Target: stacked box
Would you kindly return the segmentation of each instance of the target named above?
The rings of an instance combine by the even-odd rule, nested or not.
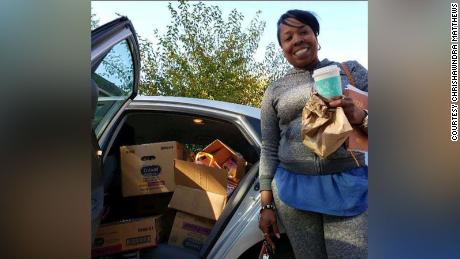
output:
[[[122,178],[122,192],[124,197],[170,192],[175,191],[174,172],[174,167],[173,160],[178,158],[182,159],[184,154],[183,145],[175,141],[164,142],[120,147]]]
[[[178,211],[176,215],[168,243],[174,245],[194,250],[199,251],[203,245],[211,231],[215,222],[212,220],[201,217],[196,216]]]
[[[156,246],[163,234],[162,231],[161,215],[156,216],[130,220],[129,220],[106,224],[101,225],[98,230],[92,248],[92,256],[100,256],[141,249],[144,248]]]
[[[169,244],[183,247],[195,250],[200,250],[215,223],[221,214],[226,204],[227,194],[227,171],[223,169],[219,169],[180,160],[174,160],[175,170],[176,189],[170,202],[168,207],[178,210],[171,232],[169,240]]]

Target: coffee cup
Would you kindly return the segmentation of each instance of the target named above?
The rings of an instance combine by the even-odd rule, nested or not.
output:
[[[315,82],[315,88],[319,95],[329,100],[333,99],[331,98],[342,96],[342,87],[339,67],[336,65],[332,65],[324,67],[314,70],[312,76]]]

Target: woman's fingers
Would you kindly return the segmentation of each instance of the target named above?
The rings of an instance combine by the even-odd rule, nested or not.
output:
[[[266,240],[273,250],[274,252],[275,250],[275,245],[271,237],[272,233],[273,234],[279,238],[280,238],[279,230],[277,225],[276,218],[273,211],[269,210],[262,212],[259,222],[259,227],[264,235],[264,239]],[[272,227],[272,229],[269,228]]]
[[[271,235],[270,230],[271,223],[270,223],[267,221],[261,221],[259,224],[259,228],[261,229],[264,236],[264,238],[269,244],[273,249],[273,250],[275,249],[275,245],[270,236]]]
[[[342,107],[342,100],[344,99],[339,99],[337,100],[333,100],[328,103],[329,107],[334,108],[338,107]]]
[[[279,240],[281,236],[280,235],[279,229],[277,224],[276,222],[272,224],[273,231],[275,235]]]
[[[269,222],[268,222],[265,220],[260,220],[259,225],[259,227],[263,233],[269,233],[269,226],[270,226]]]
[[[349,97],[343,97],[345,98],[334,100],[333,100],[328,103],[329,107],[333,108],[342,107],[343,110],[347,118],[352,125],[361,123],[365,115],[363,110],[354,104],[352,99]]]
[[[352,99],[349,97],[342,97],[339,99],[332,99],[328,104],[329,106],[334,108],[339,107],[343,107],[345,109],[346,107],[350,107],[354,105]]]

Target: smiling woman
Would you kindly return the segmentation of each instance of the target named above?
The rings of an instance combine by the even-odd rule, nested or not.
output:
[[[364,161],[364,153],[353,154],[343,145],[327,157],[320,157],[304,144],[301,137],[302,110],[314,92],[314,81],[312,75],[314,70],[328,66],[342,64],[324,59],[320,61],[318,57],[319,44],[317,39],[321,28],[316,18],[311,12],[299,10],[290,10],[279,18],[277,31],[278,41],[286,59],[293,67],[285,76],[271,84],[265,92],[262,103],[261,117],[262,137],[262,146],[259,175],[261,196],[261,205],[259,226],[269,244],[275,249],[274,235],[280,239],[277,218],[282,221],[295,254],[297,258],[367,258],[367,167]],[[327,105],[331,108],[341,107],[350,123],[367,134],[367,112],[357,107],[349,97],[342,97],[331,101]],[[345,70],[340,72],[340,81],[344,87],[351,82],[359,89],[367,91],[367,70],[356,61],[346,61],[345,65],[351,73],[349,78]]]
[[[278,33],[277,31],[278,42],[282,48],[285,57],[290,64],[297,68],[309,68],[319,62],[318,51],[320,48],[317,39],[319,32],[319,24],[315,17],[310,13],[306,13],[304,18],[304,23],[294,18],[288,18],[281,20],[278,26]],[[298,37],[301,41],[299,44]]]

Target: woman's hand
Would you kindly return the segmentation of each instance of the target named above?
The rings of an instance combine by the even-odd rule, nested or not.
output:
[[[259,223],[259,227],[263,233],[265,238],[275,252],[275,245],[271,237],[274,234],[279,240],[280,236],[279,229],[278,229],[275,211],[271,209],[265,209],[260,212]],[[272,228],[273,232],[270,230],[270,226]]]
[[[347,118],[351,125],[360,125],[363,121],[366,115],[363,109],[362,109],[355,105],[350,97],[342,96],[344,97],[339,97],[334,99],[328,103],[329,107],[334,108],[338,107],[342,107]]]

